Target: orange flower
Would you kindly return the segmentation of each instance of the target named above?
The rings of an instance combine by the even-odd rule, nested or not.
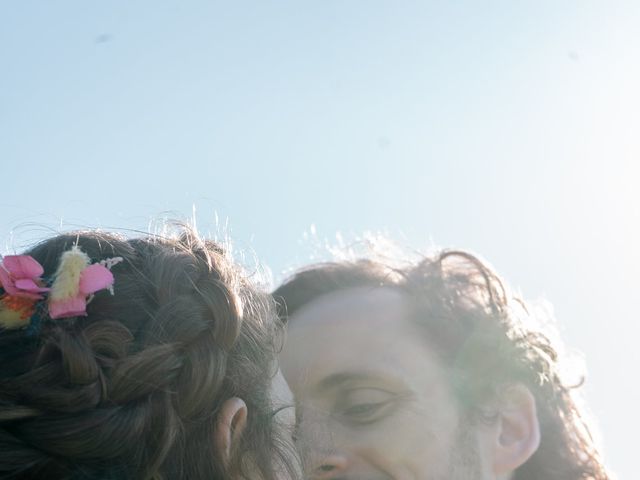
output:
[[[5,293],[0,298],[0,326],[10,329],[20,328],[27,325],[31,317],[35,312],[35,308],[37,301],[36,299],[9,295]]]

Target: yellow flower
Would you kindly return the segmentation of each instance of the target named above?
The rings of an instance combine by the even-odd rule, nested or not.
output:
[[[34,313],[37,300],[29,298],[7,295],[9,294],[0,295],[0,326],[6,329],[14,329],[21,328],[28,325],[31,317]]]

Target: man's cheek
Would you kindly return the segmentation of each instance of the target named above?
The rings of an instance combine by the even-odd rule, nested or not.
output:
[[[368,441],[370,445],[376,444],[378,448],[377,456],[379,462],[384,461],[384,467],[386,471],[402,474],[399,478],[433,478],[445,472],[451,449],[456,447],[452,444],[452,432],[450,422],[432,418],[429,413],[415,408],[409,408],[403,411],[398,412],[383,425],[379,425]],[[414,476],[405,477],[410,474]]]

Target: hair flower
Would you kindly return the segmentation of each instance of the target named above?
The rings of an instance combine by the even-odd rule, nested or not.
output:
[[[38,301],[34,299],[25,297],[11,296],[6,293],[0,296],[0,326],[5,329],[18,329],[27,326],[35,312]]]
[[[114,281],[113,275],[108,267],[100,263],[90,264],[90,258],[77,246],[73,246],[71,250],[63,253],[58,269],[55,274],[48,303],[49,317],[55,319],[87,315],[86,306],[92,294],[103,289],[110,289]],[[109,266],[114,265],[113,261]]]
[[[28,255],[11,255],[3,257],[0,267],[0,283],[2,287],[9,296],[18,297],[22,297],[37,300],[42,299],[42,293],[49,291],[49,288],[43,287],[42,282],[40,278],[44,272],[43,267],[32,257]]]
[[[43,287],[43,283],[40,278],[44,272],[43,268],[33,257],[26,255],[13,255],[4,257],[0,263],[0,286],[4,292],[0,296],[0,326],[6,329],[14,329],[26,326],[35,311],[37,302],[43,298],[43,293],[49,291],[49,288]]]

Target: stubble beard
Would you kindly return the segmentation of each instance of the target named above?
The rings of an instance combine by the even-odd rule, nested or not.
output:
[[[482,465],[478,451],[477,441],[475,436],[473,427],[466,422],[462,422],[458,427],[450,454],[448,464],[447,473],[432,480],[484,480],[484,476],[482,470]]]

